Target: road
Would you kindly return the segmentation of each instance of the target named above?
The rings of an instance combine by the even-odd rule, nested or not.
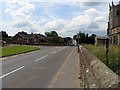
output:
[[[2,62],[2,74],[0,77],[0,78],[2,81],[2,88],[79,88],[80,84],[80,82],[78,78],[79,68],[79,60],[77,51],[77,47],[69,46],[54,47],[40,46],[41,49],[40,50],[24,54],[18,55],[13,56],[5,58],[1,61],[0,62]]]

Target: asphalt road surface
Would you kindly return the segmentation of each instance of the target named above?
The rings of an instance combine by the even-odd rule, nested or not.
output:
[[[18,55],[13,56],[5,58],[1,61],[0,62],[2,62],[2,74],[0,77],[0,78],[2,81],[2,88],[79,88],[80,84],[80,82],[78,78],[79,68],[79,60],[77,51],[77,47],[72,46],[68,46],[54,47],[40,46],[41,49],[40,50],[24,54]]]

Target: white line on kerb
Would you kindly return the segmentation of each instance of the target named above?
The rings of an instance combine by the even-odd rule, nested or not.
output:
[[[21,67],[10,72],[6,74],[4,74],[1,76],[0,77],[1,80],[2,78],[7,76],[21,69],[25,67],[26,66],[21,66]]]
[[[58,49],[58,51],[61,51],[63,49]]]
[[[49,55],[46,55],[40,58],[35,60],[36,61],[38,61],[48,56]]]
[[[56,51],[55,51],[50,54],[52,54],[56,53]]]
[[[82,51],[81,46],[80,48],[81,53]]]

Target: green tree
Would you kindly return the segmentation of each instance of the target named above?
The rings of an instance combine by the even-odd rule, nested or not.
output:
[[[51,31],[51,36],[57,36],[58,38],[58,35],[56,31]]]
[[[72,38],[70,37],[65,37],[64,40],[65,44],[68,45],[72,42]]]
[[[89,37],[90,42],[91,40],[90,44],[93,44],[94,46],[95,42],[95,38],[96,36],[97,35],[93,34]]]
[[[57,33],[56,31],[52,31],[50,32],[45,32],[45,34],[47,37],[47,41],[50,43],[59,43],[60,39],[60,38]]]
[[[18,34],[27,34],[27,32],[21,31],[23,32],[18,32]]]
[[[45,32],[45,34],[47,37],[51,37],[51,33],[49,32]]]
[[[78,40],[77,35],[81,36],[80,37],[79,42],[81,44],[95,44],[95,39],[96,35],[94,34],[93,33],[90,37],[88,33],[87,34],[80,31],[78,34],[74,35],[73,37],[74,41],[75,39],[78,44]]]
[[[82,33],[80,30],[79,35],[80,37],[79,42],[80,43],[85,43],[86,40],[85,33]]]
[[[0,34],[1,37],[4,38],[8,38],[9,37],[7,33],[5,32],[7,31],[1,31]]]

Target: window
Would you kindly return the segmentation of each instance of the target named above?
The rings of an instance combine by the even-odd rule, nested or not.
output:
[[[120,11],[118,9],[117,11],[117,15],[120,15]]]

